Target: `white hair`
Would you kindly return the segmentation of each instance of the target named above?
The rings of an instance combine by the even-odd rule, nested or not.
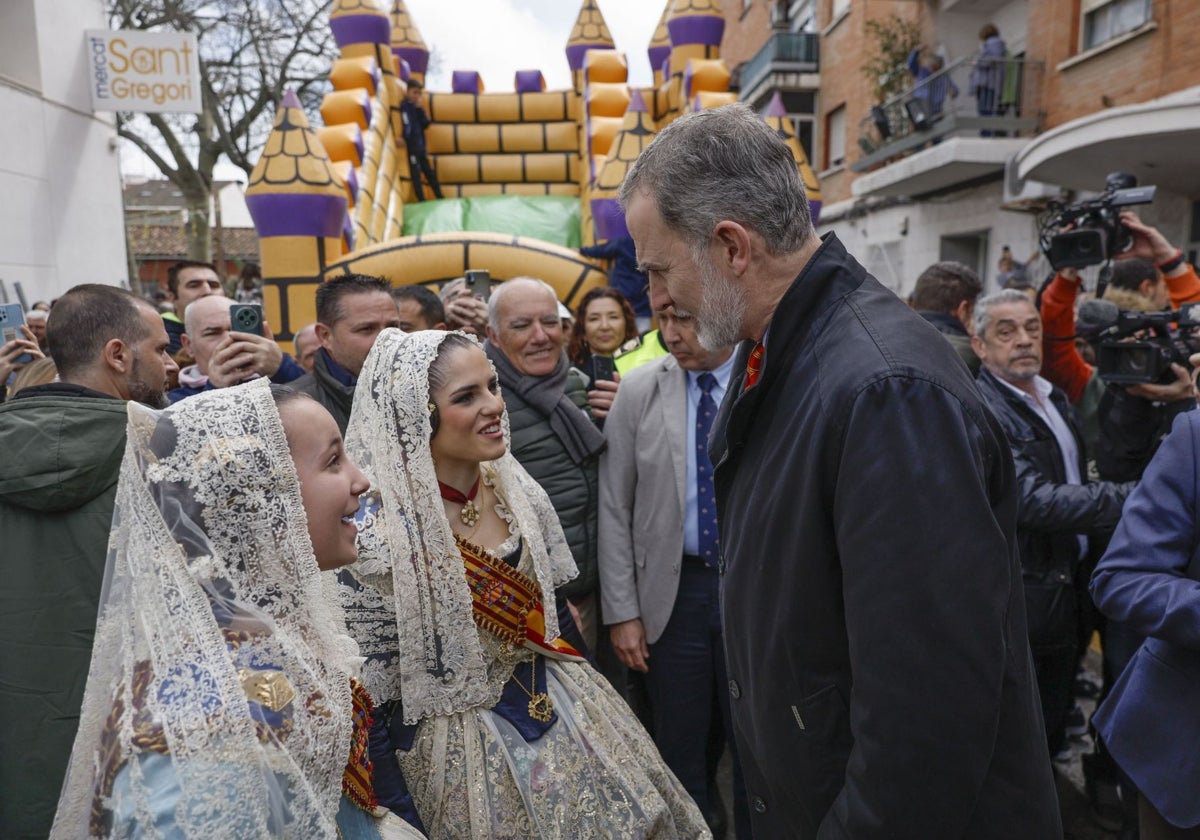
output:
[[[496,285],[491,292],[488,306],[489,310],[489,325],[493,332],[498,333],[500,329],[499,312],[501,302],[512,284],[518,281],[524,281],[535,284],[546,290],[557,303],[558,295],[554,288],[542,280],[526,276],[518,276]]]

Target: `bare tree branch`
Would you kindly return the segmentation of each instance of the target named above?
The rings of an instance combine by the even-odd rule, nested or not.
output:
[[[163,114],[123,115],[118,134],[133,143],[187,198],[194,223],[188,223],[189,253],[207,254],[210,247],[207,220],[216,165],[224,158],[250,175],[256,153],[270,131],[274,107],[288,85],[307,95],[323,86],[336,51],[327,19],[332,0],[106,0],[112,29],[188,31],[197,35],[201,68],[201,98],[203,110],[199,117]]]

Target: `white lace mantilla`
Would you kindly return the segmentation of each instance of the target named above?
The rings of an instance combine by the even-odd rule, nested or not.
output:
[[[121,471],[93,655],[78,731],[52,837],[139,836],[332,838],[352,726],[348,671],[358,649],[344,631],[333,590],[315,562],[295,469],[266,379],[201,394],[159,413],[130,402],[127,446]]]
[[[360,561],[342,574],[341,600],[351,630],[368,661],[363,666],[363,681],[377,702],[401,698],[405,722],[412,723],[429,716],[495,705],[504,681],[489,680],[483,648],[472,615],[471,599],[461,556],[443,508],[430,449],[431,428],[428,370],[449,332],[431,331],[408,334],[390,328],[379,335],[359,377],[347,437],[347,451],[370,478],[376,505],[360,527]],[[503,490],[516,530],[523,536],[532,571],[544,592],[547,642],[559,633],[553,595],[556,587],[578,574],[549,497],[508,452],[503,457],[483,465]],[[507,413],[502,420],[506,440],[510,439]]]

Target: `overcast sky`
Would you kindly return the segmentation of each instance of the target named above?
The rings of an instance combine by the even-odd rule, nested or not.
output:
[[[458,69],[479,70],[488,92],[512,91],[516,69],[539,69],[544,73],[549,90],[569,87],[570,75],[564,48],[582,4],[579,0],[405,0],[408,11],[430,49],[441,57],[440,71],[426,81],[431,91],[449,90],[451,71]],[[618,49],[626,54],[632,85],[647,86],[653,81],[646,50],[667,0],[597,0]]]
[[[406,6],[428,47],[440,57],[440,68],[426,80],[431,91],[449,91],[451,74],[455,69],[479,70],[488,92],[511,91],[516,70],[537,69],[543,72],[549,90],[570,87],[570,71],[564,51],[583,0],[406,0]],[[618,49],[626,54],[631,84],[645,87],[653,81],[646,50],[667,0],[597,0]],[[153,164],[128,142],[122,142],[122,173],[152,178],[162,177]],[[222,159],[215,174],[218,179],[245,180],[245,173]],[[309,119],[320,125],[320,115],[308,114]]]

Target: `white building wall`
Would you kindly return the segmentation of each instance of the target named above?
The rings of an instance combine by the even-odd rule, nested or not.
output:
[[[84,30],[107,27],[102,0],[56,0],[52,3],[29,0],[5,0],[0,15],[0,197],[0,277],[11,301],[16,302],[14,283],[20,283],[28,302],[52,298],[83,281],[127,285],[127,259],[115,127],[112,115],[91,113]]]
[[[910,293],[921,270],[940,259],[942,237],[988,233],[988,246],[983,259],[987,269],[983,278],[987,292],[995,289],[996,266],[1003,245],[1009,245],[1016,259],[1023,260],[1037,249],[1036,222],[1033,214],[1001,210],[1002,184],[998,181],[932,199],[855,213],[819,226],[823,230],[834,230],[850,252],[884,284],[903,297]]]

